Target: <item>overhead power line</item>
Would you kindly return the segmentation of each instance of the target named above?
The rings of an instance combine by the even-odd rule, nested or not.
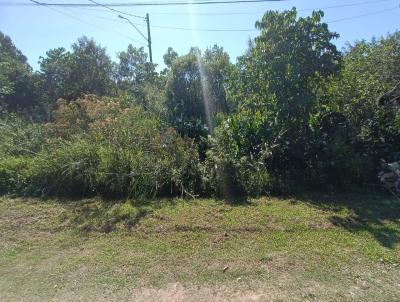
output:
[[[152,25],[152,28],[156,28],[170,30],[194,31],[215,32],[255,32],[259,30],[257,29],[252,28],[246,29],[242,29],[214,28],[202,28],[180,27],[168,26],[160,25]],[[351,20],[361,18],[366,16],[380,14],[398,9],[400,8],[398,7],[393,7],[388,9],[377,11],[375,11],[370,13],[353,16],[339,19],[327,21],[324,23],[334,23]],[[138,23],[133,23],[136,25],[141,25]]]
[[[141,16],[136,15],[129,13],[118,10],[112,8],[107,5],[93,1],[94,0],[88,0],[97,6],[100,6],[105,8],[109,10],[117,13],[126,15],[137,18],[141,19],[146,20],[146,18]]]
[[[155,25],[150,26],[153,28],[172,30],[195,31],[206,31],[227,32],[245,32],[258,31],[255,29],[224,29],[200,28],[175,27],[173,26]],[[100,16],[92,14],[89,14],[85,12],[83,15],[84,16],[95,18],[102,20],[104,20],[123,24],[124,22],[119,19],[110,17]],[[133,21],[129,22],[137,26],[145,26],[145,23],[141,24],[142,23],[132,22]]]
[[[171,30],[176,30],[191,31],[195,31],[214,32],[250,32],[259,31],[256,29],[225,29],[217,28],[219,29],[209,28],[193,28],[181,27],[177,27],[158,25],[152,25],[152,27],[157,28]]]
[[[245,29],[219,28],[199,28],[183,27],[179,27],[159,25],[152,25],[153,29],[154,28],[169,30],[195,31],[214,32],[254,32],[259,30],[252,28]],[[373,15],[380,14],[398,9],[400,7],[392,7],[387,9],[381,10],[359,15],[333,20],[327,21],[324,23],[336,23],[361,18],[367,16]],[[357,5],[387,1],[387,0],[378,0],[373,1],[368,1],[355,3],[351,4],[347,4],[327,7],[327,8],[342,7],[353,5]],[[48,5],[33,0],[28,0],[42,6],[47,6],[45,7],[52,8]],[[133,22],[129,22],[133,25],[143,26],[143,24]],[[104,17],[92,15],[92,17],[100,18],[105,19]],[[118,19],[112,19],[112,21],[118,21]],[[88,1],[95,2],[90,0]]]
[[[262,13],[262,11],[255,11],[251,12],[203,12],[205,13],[199,12],[190,13],[186,12],[151,12],[151,14],[156,15],[179,15],[184,16],[188,15],[205,16],[211,16],[234,15],[253,15]],[[323,7],[309,8],[297,9],[298,12],[318,10],[324,10],[341,8],[348,7],[361,6],[392,1],[394,0],[376,0],[372,1],[367,1],[352,3],[337,5],[327,6]],[[97,8],[80,8],[83,9],[87,9],[92,10]]]
[[[176,1],[154,2],[145,2],[107,3],[102,3],[101,2],[101,6],[116,7],[126,7],[149,6],[162,6],[185,5],[204,5],[227,4],[252,3],[273,2],[283,2],[289,0],[218,0],[214,1],[208,0],[200,0],[198,1],[193,1],[189,2],[185,1]],[[49,6],[70,7],[96,7],[100,6],[99,4],[91,3],[53,3],[34,1],[41,5]],[[31,3],[19,3],[7,2],[2,5],[27,6],[31,6]]]
[[[35,5],[37,5],[45,7],[65,16],[75,20],[79,22],[84,23],[88,25],[99,29],[104,30],[115,33],[116,34],[126,39],[139,44],[144,45],[146,45],[145,44],[139,41],[137,41],[126,35],[117,31],[101,26],[88,22],[84,19],[82,19],[74,15],[72,15],[56,8],[47,6],[48,5],[43,5],[38,2],[34,0],[28,0],[30,1]]]
[[[259,31],[256,29],[225,29],[217,28],[219,29],[203,28],[195,28],[177,27],[158,25],[152,25],[152,27],[157,28],[173,30],[195,31],[224,32],[252,32]],[[367,16],[385,13],[386,12],[393,11],[400,8],[400,7],[393,7],[386,9],[372,12],[364,14],[354,16],[338,19],[327,21],[324,23],[335,23],[345,21],[347,21],[360,18]]]
[[[297,11],[301,11],[320,10],[333,9],[338,8],[349,7],[366,5],[379,3],[392,1],[394,0],[375,0],[371,1],[368,1],[352,3],[335,5],[322,7],[316,8],[308,8],[300,9]]]
[[[0,6],[18,6],[35,5],[35,4],[41,5],[52,6],[71,7],[79,9],[87,10],[100,11],[105,11],[102,9],[108,9],[117,13],[127,15],[133,17],[144,19],[144,17],[130,13],[131,12],[117,10],[110,7],[115,6],[131,6],[139,4],[137,3],[102,3],[91,1],[91,4],[86,3],[50,3],[46,2],[32,1],[36,4],[30,3],[14,2],[6,2],[0,3]],[[171,12],[152,12],[152,14],[159,15],[188,15],[207,16],[236,15],[249,15],[260,14],[260,11],[255,12],[213,12],[197,13],[177,12],[179,13]],[[366,1],[351,3],[328,6],[322,7],[308,8],[298,9],[299,12],[303,11],[324,10],[348,7],[361,6],[392,1],[394,0],[375,0],[371,1]],[[258,0],[254,2],[281,2],[285,0]],[[214,1],[208,0],[202,2],[216,2]],[[239,3],[238,0],[234,1],[231,2]],[[253,1],[247,0],[245,2],[251,2]],[[167,1],[166,3],[162,2],[166,5],[168,5]],[[196,2],[191,3],[196,5]],[[228,0],[220,2],[227,2]]]
[[[369,13],[359,15],[355,16],[342,18],[334,20],[328,21],[325,23],[334,23],[351,20],[364,17],[367,16],[373,15],[380,14],[391,11],[393,11],[400,8],[400,7],[391,7],[393,8],[383,9],[385,10],[376,11]]]

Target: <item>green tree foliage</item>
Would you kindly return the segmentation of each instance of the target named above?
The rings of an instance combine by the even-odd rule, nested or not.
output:
[[[225,90],[225,80],[229,74],[230,68],[229,56],[219,46],[214,46],[213,48],[206,51],[202,57],[199,48],[192,48],[187,55],[174,59],[168,76],[166,89],[167,91],[166,106],[170,115],[170,120],[179,133],[194,138],[198,141],[212,132],[215,122],[215,115],[220,112],[228,112],[228,107]]]
[[[72,57],[71,53],[66,51],[63,47],[60,48],[52,49],[46,52],[46,57],[40,57],[40,70],[42,74],[43,88],[47,95],[46,96],[51,100],[55,100],[58,98],[66,98],[70,94],[69,79],[72,67]]]
[[[101,96],[106,95],[111,95],[113,92],[114,84],[112,79],[113,73],[112,62],[105,49],[100,46],[92,39],[85,37],[80,37],[77,42],[72,45],[72,52],[67,51],[63,48],[52,49],[46,53],[46,57],[41,57],[40,63],[42,86],[43,93],[46,99],[54,104],[58,98],[74,99],[83,94],[93,93]]]
[[[229,113],[232,108],[227,98],[227,83],[230,75],[231,75],[233,68],[232,64],[230,63],[230,59],[229,55],[225,52],[223,48],[217,45],[206,49],[203,58],[205,63],[207,76],[208,85],[212,91],[212,97],[215,101],[212,107],[213,113]]]
[[[138,48],[134,47],[130,43],[126,51],[120,52],[118,55],[118,59],[119,61],[116,67],[116,76],[118,85],[123,89],[128,90],[132,89],[134,87],[145,83],[154,81],[155,77],[155,66],[147,61],[147,55],[145,52],[143,47]]]
[[[115,72],[114,76],[120,93],[126,93],[132,96],[133,101],[146,109],[163,116],[165,110],[163,110],[163,90],[164,82],[160,77],[155,70],[156,65],[149,62],[147,62],[147,54],[142,47],[138,48],[129,45],[126,51],[120,52],[118,55],[118,61],[115,65]]]
[[[72,65],[70,77],[71,85],[71,98],[75,98],[82,94],[92,93],[101,96],[106,95],[110,95],[113,87],[112,76],[112,62],[110,58],[106,53],[106,49],[97,44],[93,39],[89,39],[86,37],[78,38],[78,41],[72,45]]]
[[[72,90],[70,77],[72,69],[72,55],[62,47],[60,48],[52,49],[46,52],[46,57],[40,57],[39,63],[40,65],[40,77],[41,83],[40,87],[41,91],[41,98],[42,110],[48,120],[55,106],[55,103],[58,98],[68,98],[71,94],[71,90]]]
[[[235,113],[227,119],[218,133],[220,137],[216,144],[226,146],[221,152],[228,154],[228,158],[235,161],[237,166],[241,162],[256,163],[253,168],[257,171],[259,163],[275,175],[285,179],[294,178],[299,180],[303,179],[303,171],[307,166],[307,146],[310,142],[311,133],[310,121],[316,105],[318,88],[324,80],[339,71],[341,56],[332,42],[339,35],[328,30],[327,24],[321,22],[323,12],[314,12],[310,17],[298,18],[296,9],[280,13],[273,11],[267,12],[256,26],[261,31],[247,55],[240,59],[234,83],[233,93],[239,106]],[[219,148],[214,148],[217,153]]]
[[[173,63],[178,57],[178,53],[175,51],[174,51],[172,47],[170,47],[167,49],[167,53],[165,53],[163,57],[164,63],[168,68],[171,68]]]
[[[31,68],[27,62],[27,58],[15,46],[9,37],[0,32],[0,104],[6,107],[7,109],[15,111],[21,111],[25,109],[30,108],[35,104],[37,98],[34,91],[35,85],[35,81],[34,81]]]
[[[400,119],[398,102],[390,102],[396,99],[396,93],[398,98],[400,94],[396,89],[384,100],[380,100],[383,95],[396,87],[400,81],[400,33],[396,32],[384,38],[374,39],[370,42],[360,41],[348,46],[344,58],[344,67],[340,75],[329,83],[328,95],[325,100],[330,99],[324,103],[332,111],[340,112],[349,120],[356,131],[357,135],[358,152],[364,152],[375,159],[384,158],[400,149]]]

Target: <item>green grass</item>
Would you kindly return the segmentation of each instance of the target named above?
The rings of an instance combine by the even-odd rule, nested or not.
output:
[[[242,205],[230,205],[214,200],[164,200],[147,204],[128,202],[114,204],[96,199],[69,201],[1,198],[0,206],[0,301],[82,300],[183,301],[231,300],[236,301],[381,301],[397,301],[400,293],[400,202],[387,196],[369,193],[363,194],[309,196],[289,199],[259,198]]]

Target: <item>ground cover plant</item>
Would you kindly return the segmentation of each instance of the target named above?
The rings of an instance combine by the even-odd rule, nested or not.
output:
[[[245,204],[235,206],[211,199],[192,200],[170,199],[148,202],[143,204],[132,201],[111,203],[96,198],[72,201],[2,198],[0,204],[0,230],[2,234],[0,249],[0,298],[4,301],[22,300],[29,301],[56,300],[158,301],[162,300],[189,301],[223,300],[240,301],[396,301],[399,294],[400,237],[399,202],[379,192],[317,195],[298,198],[253,198]]]

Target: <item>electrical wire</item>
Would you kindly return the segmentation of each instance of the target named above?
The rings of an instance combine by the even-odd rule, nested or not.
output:
[[[160,6],[183,5],[204,5],[227,4],[252,3],[275,2],[283,2],[289,0],[219,0],[215,1],[207,0],[192,1],[191,2],[185,1],[176,1],[154,2],[147,2],[113,3],[102,3],[101,6],[116,7],[125,7],[148,6]],[[38,2],[38,4],[49,6],[72,7],[94,7],[99,6],[99,4],[81,3],[58,3]],[[6,2],[2,5],[24,6],[28,6],[33,4],[27,3],[20,3]]]
[[[171,30],[195,31],[219,32],[251,32],[258,31],[255,29],[222,29],[200,28],[192,28],[178,27],[159,25],[152,25],[153,28],[157,28]],[[121,22],[117,19],[115,19],[99,16],[91,15],[86,13],[87,16],[89,16],[115,22]],[[34,0],[28,0],[43,6],[53,9],[56,9],[46,4],[43,4]],[[133,26],[138,25],[144,25],[142,24],[133,22],[129,21]],[[69,9],[69,7],[62,7],[65,9]],[[89,23],[85,21],[85,23],[92,25],[94,25]],[[95,1],[89,0],[90,2],[94,2],[95,4]],[[78,19],[79,21],[83,21],[82,19]],[[144,44],[142,43],[142,45],[146,45]],[[72,17],[71,15],[68,16]],[[134,41],[137,42],[139,41]]]
[[[179,15],[183,16],[187,15],[206,16],[219,16],[228,15],[226,16],[233,15],[253,15],[263,13],[259,11],[255,11],[253,12],[218,12],[212,13],[214,12],[196,13],[197,12],[191,13],[183,12],[179,13],[171,12],[151,12],[152,15],[169,15],[174,16]],[[392,1],[394,0],[375,0],[373,1],[368,1],[352,3],[339,5],[335,5],[316,8],[306,8],[296,10],[299,12],[305,11],[322,10],[324,10],[340,8],[348,7],[361,6],[379,3]],[[94,9],[92,8],[81,8],[84,9]]]
[[[173,30],[195,31],[222,32],[252,32],[259,31],[256,29],[218,29],[196,28],[174,27],[168,26],[156,25],[152,25],[152,27],[157,28]],[[361,18],[367,16],[385,13],[386,12],[393,11],[400,8],[400,7],[393,7],[386,9],[369,13],[354,16],[333,20],[324,22],[329,24],[332,23],[336,23]]]
[[[359,15],[355,16],[342,18],[334,20],[329,21],[325,22],[329,24],[334,23],[340,22],[356,19],[367,16],[379,14],[387,12],[397,10],[395,9],[399,9],[399,7],[394,7],[390,8],[382,10],[369,13]]]
[[[254,32],[259,31],[256,29],[232,29],[210,28],[197,28],[179,27],[159,25],[154,25],[153,23],[152,28],[155,28],[169,30],[195,31],[214,32]],[[385,13],[385,12],[392,11],[400,7],[393,7],[386,9],[382,10],[364,14],[338,19],[325,22],[329,24],[332,23],[336,23],[356,19],[367,16]],[[339,5],[327,7],[325,8],[331,8],[344,7],[352,5],[357,5],[368,4],[387,1],[387,0],[378,0],[373,1],[368,1],[355,3],[351,4]],[[47,5],[34,0],[28,0],[40,5],[48,7],[54,9],[54,8]],[[95,17],[105,19],[110,19],[105,17],[96,16],[92,15]],[[144,25],[138,23],[130,22],[134,25]],[[88,23],[80,19],[79,19],[80,21]],[[114,22],[119,21],[113,19]],[[95,1],[89,0],[90,1],[96,3]]]
[[[102,20],[109,21],[121,24],[124,24],[127,23],[117,18],[108,17],[104,16],[94,15],[96,14],[92,14],[85,12],[81,12],[79,9],[79,13],[80,15],[92,18],[94,18]],[[73,8],[74,10],[78,10],[78,8]],[[144,23],[140,25],[145,25]],[[139,23],[136,24],[139,25]]]
[[[307,8],[297,10],[299,11],[303,11],[322,10],[331,9],[348,7],[359,6],[374,4],[379,3],[392,1],[393,3],[393,0],[374,0],[372,1],[368,1],[352,3],[336,5],[322,7],[316,8]]]
[[[191,31],[195,31],[214,32],[250,32],[259,31],[256,29],[222,29],[202,28],[196,28],[176,27],[168,26],[158,25],[152,25],[152,28],[157,28],[171,30],[176,30]]]
[[[130,23],[131,26],[134,27],[137,32],[149,43],[150,43],[148,39],[137,27],[131,20],[121,15],[122,14],[138,18],[142,20],[147,20],[147,18],[146,18],[128,13],[123,12],[109,7],[107,6],[94,1],[95,0],[88,0],[93,3],[101,6],[113,12],[121,13],[117,16],[120,18],[125,20]]]
[[[200,31],[221,32],[250,32],[259,31],[256,29],[221,29],[199,28],[193,28],[177,27],[158,25],[152,25],[153,28],[167,29],[172,30],[196,31]],[[386,12],[393,11],[400,8],[400,7],[395,6],[397,7],[393,7],[386,9],[382,10],[354,16],[328,21],[324,22],[329,24],[332,23],[336,23],[361,18],[367,16],[385,13]]]
[[[48,5],[38,4],[40,3],[34,0],[28,0],[40,6],[42,6],[57,12],[58,13],[68,17],[75,20],[86,24],[93,27],[103,30],[109,31],[119,35],[130,41],[146,46],[147,45],[139,41],[137,41],[126,35],[117,31],[88,22],[85,20],[75,16],[67,13],[61,10],[57,9],[53,7],[49,7]]]
[[[137,18],[145,20],[147,18],[140,16],[129,13],[118,10],[112,8],[107,5],[96,2],[92,0],[87,0],[97,5],[105,8],[109,10],[117,13],[126,15]]]
[[[193,31],[191,30],[200,31],[221,32],[245,32],[258,31],[255,29],[218,29],[198,28],[194,28],[176,27],[170,26],[156,25],[152,25],[152,27],[157,28],[170,30],[174,30]],[[113,22],[117,22],[121,24],[124,24],[125,22],[121,20],[115,18],[111,18],[107,17],[94,15],[92,14],[85,13],[82,15]],[[142,26],[146,25],[145,24],[130,22],[131,23],[135,25]],[[68,8],[63,8],[66,9]]]

